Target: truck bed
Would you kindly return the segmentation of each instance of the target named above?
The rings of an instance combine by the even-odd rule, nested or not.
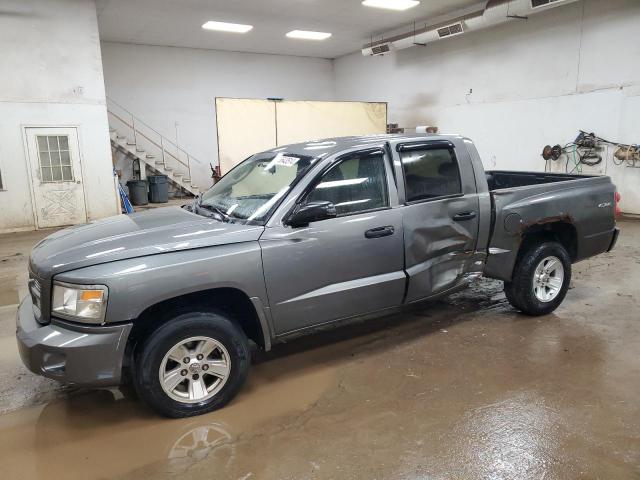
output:
[[[528,186],[545,184],[575,180],[587,178],[591,178],[593,176],[585,175],[580,175],[552,173],[507,171],[501,170],[485,171],[488,187],[490,191]]]
[[[607,251],[611,246],[615,228],[614,212],[615,204],[615,188],[609,177],[550,173],[503,171],[486,171],[486,177],[491,200],[492,222],[489,243],[489,253],[485,268],[485,276],[510,281],[521,243],[527,234],[540,233],[564,237],[571,246],[570,253],[574,262]]]

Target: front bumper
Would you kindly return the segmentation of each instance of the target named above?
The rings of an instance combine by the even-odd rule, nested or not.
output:
[[[123,359],[128,336],[132,327],[131,323],[101,326],[86,326],[55,319],[53,323],[41,326],[34,318],[31,297],[25,297],[18,310],[16,335],[21,358],[26,367],[34,373],[70,384],[95,387],[100,386],[113,386],[120,384]]]

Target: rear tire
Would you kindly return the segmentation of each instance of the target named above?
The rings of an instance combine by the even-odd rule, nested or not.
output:
[[[135,357],[133,381],[138,396],[153,409],[162,415],[173,418],[180,418],[203,414],[223,407],[236,395],[246,380],[250,364],[250,352],[247,339],[243,331],[227,317],[214,312],[194,312],[176,316],[150,334]]]
[[[522,255],[516,265],[511,282],[505,282],[505,295],[510,304],[515,308],[528,315],[535,316],[545,315],[554,311],[563,301],[568,290],[571,278],[571,259],[567,251],[560,243],[551,241],[530,246]]]

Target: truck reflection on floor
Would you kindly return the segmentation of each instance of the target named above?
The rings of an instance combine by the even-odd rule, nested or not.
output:
[[[125,397],[117,390],[79,392],[65,400],[52,403],[44,407],[35,426],[36,478],[59,478],[72,479],[111,478],[116,476],[143,475],[147,467],[153,466],[170,475],[183,473],[190,467],[206,458],[221,473],[230,467],[235,457],[234,437],[230,427],[207,416],[174,421],[169,421],[153,415],[135,398]]]

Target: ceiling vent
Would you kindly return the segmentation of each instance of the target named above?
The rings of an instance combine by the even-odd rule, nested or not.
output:
[[[374,55],[378,55],[382,54],[387,53],[390,51],[390,45],[388,44],[382,44],[380,45],[376,45],[371,48],[373,56]]]
[[[544,7],[553,3],[557,3],[565,0],[531,0],[531,7],[535,9],[536,8]]]
[[[370,56],[383,55],[390,52],[392,49],[392,45],[389,43],[383,43],[363,48],[361,53],[365,56]]]
[[[463,27],[461,22],[459,22],[454,24],[443,27],[437,29],[437,33],[439,38],[443,38],[451,36],[458,35],[463,33]],[[534,1],[536,0],[531,0]]]

